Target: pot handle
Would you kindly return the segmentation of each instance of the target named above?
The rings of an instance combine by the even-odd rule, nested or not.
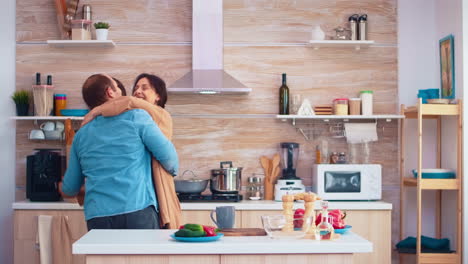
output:
[[[216,224],[214,225],[218,226],[218,224],[216,220],[214,218],[214,214],[216,211],[217,210],[212,210],[210,214],[210,215],[211,220]]]
[[[232,165],[232,161],[223,161],[221,162],[220,163],[220,168],[222,169],[225,167],[222,165],[229,165],[231,169],[233,166]]]

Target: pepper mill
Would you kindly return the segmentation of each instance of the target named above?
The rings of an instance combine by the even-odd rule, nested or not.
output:
[[[359,22],[359,40],[366,40],[367,38],[367,14],[364,14],[360,16],[358,20]]]

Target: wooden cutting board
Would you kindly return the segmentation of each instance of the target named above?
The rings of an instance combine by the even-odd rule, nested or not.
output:
[[[228,229],[223,229],[219,231],[224,234],[226,236],[265,236],[267,235],[263,228],[232,228]]]

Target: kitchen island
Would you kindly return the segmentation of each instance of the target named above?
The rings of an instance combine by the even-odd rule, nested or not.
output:
[[[272,239],[267,236],[222,237],[219,241],[200,243],[186,243],[173,240],[170,235],[177,230],[92,230],[73,244],[73,254],[86,255],[86,264],[101,264],[105,263],[122,264],[160,263],[183,264],[195,264],[199,263],[208,264],[263,263],[275,264],[322,263],[344,263],[349,264],[353,263],[353,253],[368,253],[373,251],[372,243],[361,237],[351,232],[341,236],[337,239],[332,241],[316,241],[308,239]]]

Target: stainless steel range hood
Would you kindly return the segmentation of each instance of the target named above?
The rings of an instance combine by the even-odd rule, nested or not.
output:
[[[193,0],[192,37],[192,71],[188,73],[176,81],[168,88],[168,92],[173,93],[182,93],[215,94],[220,93],[225,94],[230,94],[249,93],[252,89],[247,87],[223,70],[223,47],[224,43],[223,36],[223,0]]]

